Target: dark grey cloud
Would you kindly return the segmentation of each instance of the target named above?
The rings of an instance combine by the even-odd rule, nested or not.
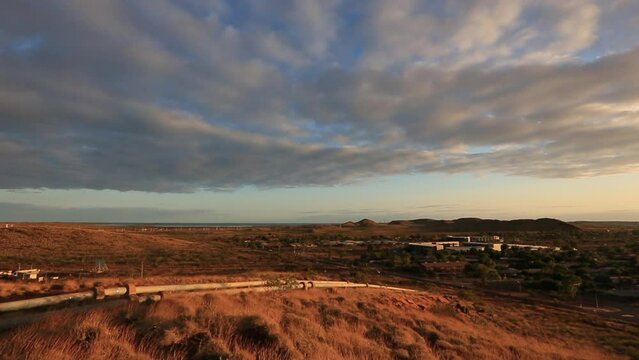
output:
[[[87,1],[41,2],[27,0],[0,5],[0,188],[80,188],[176,192],[203,189],[230,189],[248,185],[267,187],[338,184],[384,175],[423,172],[492,172],[542,177],[571,177],[635,171],[639,163],[639,50],[600,52],[601,57],[577,57],[591,45],[601,49],[600,28],[634,5],[619,0],[612,11],[590,1],[574,13],[580,2],[502,2],[492,8],[484,1],[450,3],[444,10],[451,18],[450,22],[433,21],[430,14],[405,11],[416,6],[416,1],[399,1],[395,14],[406,21],[406,32],[398,32],[388,27],[398,20],[380,11],[393,2],[375,2],[348,12],[352,5],[342,1],[315,2],[306,0],[277,1],[267,8],[259,2],[194,1]],[[419,31],[433,27],[440,35],[415,44]],[[515,28],[526,40],[520,43],[504,34]],[[475,20],[477,34],[462,26],[466,21]],[[361,48],[361,53],[344,57],[348,48]],[[546,27],[557,30],[557,35],[538,33]],[[453,41],[459,51],[445,51]]]

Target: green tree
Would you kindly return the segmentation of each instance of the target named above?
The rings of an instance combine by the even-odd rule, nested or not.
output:
[[[500,280],[501,278],[494,266],[494,261],[493,264],[489,265],[478,263],[467,264],[464,270],[465,273],[470,276],[479,278],[483,284],[490,280]]]
[[[487,281],[492,280],[500,280],[501,278],[494,266],[488,266],[483,264],[479,264],[478,266],[479,278],[484,285]]]
[[[562,279],[561,284],[561,289],[563,293],[573,298],[574,298],[577,292],[582,284],[582,279],[579,277],[573,274],[566,276]]]

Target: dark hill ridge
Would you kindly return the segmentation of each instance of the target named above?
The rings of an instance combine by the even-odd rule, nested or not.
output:
[[[363,219],[359,221],[356,224],[360,226],[373,226],[378,224],[374,221],[369,219]]]
[[[378,225],[378,223],[372,220],[366,218],[356,222],[350,221],[341,224],[341,226],[346,227],[368,227]]]
[[[462,218],[454,220],[437,220],[429,219],[399,220],[391,221],[389,225],[419,225],[423,230],[435,232],[480,232],[503,231],[577,231],[580,229],[575,226],[559,220],[550,218],[532,219],[500,220],[473,218]]]

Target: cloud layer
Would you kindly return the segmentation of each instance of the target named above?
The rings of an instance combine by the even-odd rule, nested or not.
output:
[[[206,222],[222,214],[210,210],[201,209],[185,210],[174,210],[150,208],[134,208],[118,207],[106,208],[96,207],[92,208],[88,207],[71,208],[0,202],[0,218],[5,222],[30,220],[48,222],[104,222],[117,223],[146,222],[150,223],[161,222],[170,223],[199,221]]]
[[[268,2],[252,1],[84,1],[44,2],[24,0],[0,6],[0,188],[85,188],[169,192],[233,188],[249,185],[268,187],[339,184],[384,175],[423,172],[492,172],[540,177],[573,177],[636,171],[639,166],[639,42],[632,35],[639,33],[638,4],[632,1],[598,3],[594,1],[465,1],[429,2],[413,0],[360,2],[293,0]]]

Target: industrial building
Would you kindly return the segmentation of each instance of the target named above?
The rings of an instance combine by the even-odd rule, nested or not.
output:
[[[533,251],[542,250],[548,250],[559,251],[560,247],[554,247],[537,245],[517,244],[504,244],[501,237],[495,235],[473,236],[467,236],[449,235],[443,240],[438,240],[423,242],[417,242],[409,243],[408,246],[415,251],[440,251],[446,249],[457,252],[465,252],[473,250],[482,251],[489,249],[495,251],[501,251],[504,245],[510,248],[517,248],[528,249]]]
[[[471,237],[469,236],[462,236],[450,235],[446,237],[446,241],[452,241],[465,242],[469,242],[471,241]]]
[[[473,250],[479,251],[483,251],[486,249],[486,245],[491,245],[489,244],[481,244],[485,246],[467,245],[466,244],[463,246],[453,248],[448,249],[455,252],[467,252]],[[501,251],[500,247],[499,250],[494,250],[497,251]]]
[[[486,248],[490,248],[495,251],[501,251],[502,244],[500,243],[471,242],[469,241],[462,242],[458,241],[431,241],[433,242],[428,242],[408,243],[409,247],[417,250],[424,249],[440,251],[445,249],[449,249],[455,251],[467,251],[471,249],[483,250]]]
[[[465,244],[466,245],[470,247],[485,248],[489,248],[494,251],[501,251],[502,249],[502,244],[500,243],[477,242],[470,242]]]
[[[457,247],[461,246],[459,241],[433,241],[431,242],[422,242],[410,243],[407,245],[415,250],[434,250],[438,251],[443,250],[446,248]]]
[[[471,236],[470,239],[471,242],[503,242],[503,240],[500,236],[494,235],[485,235],[481,236]]]

